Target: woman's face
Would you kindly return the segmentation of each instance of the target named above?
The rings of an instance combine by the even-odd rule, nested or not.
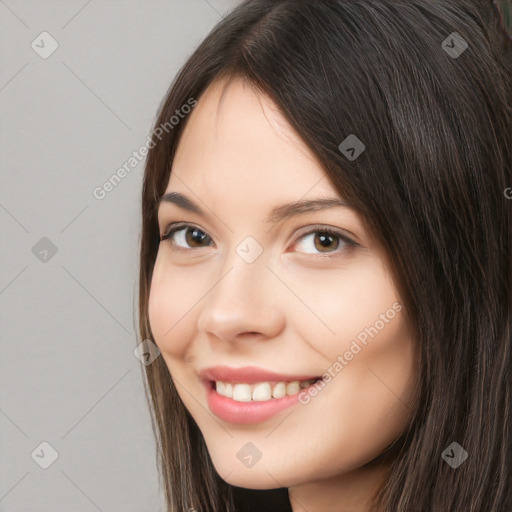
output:
[[[382,452],[404,429],[410,410],[409,395],[416,368],[410,327],[385,262],[385,255],[353,210],[334,201],[343,202],[312,154],[268,98],[258,94],[236,78],[219,104],[223,82],[212,84],[191,113],[176,154],[166,192],[177,194],[174,201],[161,201],[158,214],[160,235],[167,234],[174,223],[186,223],[160,244],[151,283],[149,317],[152,332],[182,400],[202,432],[216,470],[223,479],[232,485],[257,489],[285,487],[341,475],[362,466]],[[321,199],[335,200],[312,209],[283,206]],[[309,386],[306,380],[324,376],[323,380]]]

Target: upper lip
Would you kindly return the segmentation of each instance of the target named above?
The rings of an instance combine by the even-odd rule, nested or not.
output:
[[[318,375],[285,375],[261,368],[253,366],[249,366],[236,368],[225,366],[216,366],[207,368],[199,372],[200,377],[206,381],[216,381],[242,383],[251,383],[271,381],[289,382],[296,381],[303,381],[318,378]]]

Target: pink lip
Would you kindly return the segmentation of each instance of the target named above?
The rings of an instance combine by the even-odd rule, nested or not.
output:
[[[296,380],[303,381],[318,378],[320,375],[285,375],[260,368],[252,366],[238,368],[234,368],[225,366],[217,366],[202,370],[199,374],[203,381],[218,381],[236,383],[245,383],[250,384],[260,382],[291,382]]]
[[[201,379],[206,387],[208,405],[213,414],[225,421],[238,424],[251,424],[263,422],[285,409],[298,403],[299,393],[306,391],[302,389],[296,394],[266,401],[239,402],[219,394],[215,389],[215,381],[242,383],[269,382],[273,383],[280,382],[303,381],[317,378],[319,376],[303,375],[292,376],[279,374],[255,367],[232,368],[223,366],[206,369],[200,372]]]

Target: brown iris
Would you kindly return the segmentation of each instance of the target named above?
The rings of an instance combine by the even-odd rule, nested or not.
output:
[[[187,244],[191,247],[202,247],[201,243],[209,239],[209,236],[200,230],[196,228],[186,228],[185,239]]]
[[[322,252],[328,252],[323,249],[330,249],[334,250],[338,248],[339,244],[339,240],[336,236],[326,232],[319,231],[315,234],[314,241],[315,249]],[[335,247],[331,247],[333,242],[335,242]]]

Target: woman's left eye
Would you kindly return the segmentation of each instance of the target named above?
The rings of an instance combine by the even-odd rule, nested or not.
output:
[[[315,229],[299,237],[299,241],[294,244],[299,246],[302,245],[305,250],[299,251],[311,254],[317,254],[319,253],[328,254],[341,252],[349,248],[357,246],[358,244],[340,232],[331,228],[323,227],[316,227]]]

